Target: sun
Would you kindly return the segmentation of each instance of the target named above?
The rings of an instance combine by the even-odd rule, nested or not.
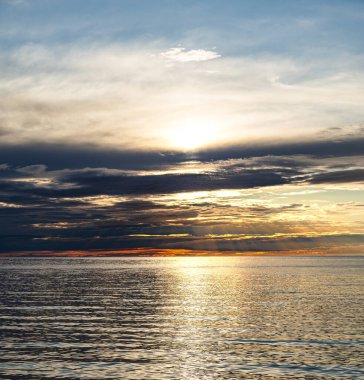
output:
[[[172,146],[178,149],[185,150],[195,150],[201,147],[208,145],[216,139],[216,127],[214,122],[210,120],[204,119],[189,119],[176,123],[169,131],[169,141]]]

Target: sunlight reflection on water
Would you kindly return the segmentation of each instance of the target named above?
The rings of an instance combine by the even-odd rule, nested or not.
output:
[[[299,378],[358,378],[364,375],[364,370],[360,366],[364,351],[363,288],[363,258],[339,258],[221,257],[217,258],[152,258],[132,259],[108,258],[1,258],[0,349],[0,378],[85,378],[178,379]]]

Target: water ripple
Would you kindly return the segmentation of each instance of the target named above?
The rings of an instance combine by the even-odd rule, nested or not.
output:
[[[296,258],[262,257],[221,258],[160,258],[144,259],[96,258],[2,258],[0,272],[0,378],[5,379],[164,379],[332,379],[364,378],[362,359],[364,355],[363,278],[364,258]]]

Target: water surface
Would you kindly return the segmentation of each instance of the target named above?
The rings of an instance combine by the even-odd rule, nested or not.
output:
[[[283,257],[221,257],[209,258],[0,258],[0,378],[30,379],[34,378],[151,379],[270,379],[335,379],[364,378],[363,358],[364,354],[364,321],[363,312],[364,258],[346,257],[337,258]]]

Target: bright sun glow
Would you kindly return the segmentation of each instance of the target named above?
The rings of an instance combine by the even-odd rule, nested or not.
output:
[[[216,139],[216,127],[214,122],[209,120],[203,119],[188,119],[174,125],[169,132],[169,136],[170,144],[179,149],[188,150],[193,150],[203,146],[207,145]]]

